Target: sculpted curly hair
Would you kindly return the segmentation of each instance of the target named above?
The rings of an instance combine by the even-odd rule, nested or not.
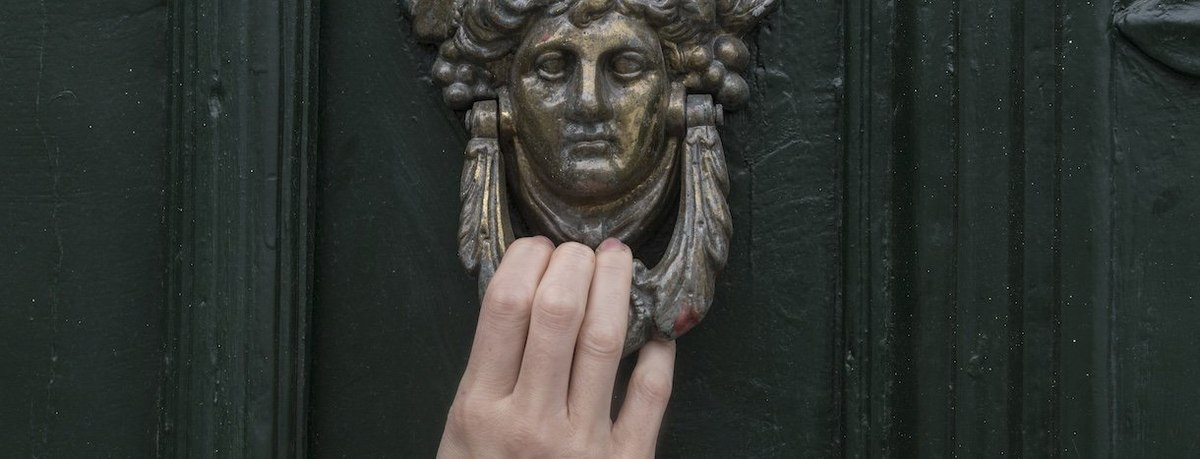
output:
[[[776,0],[465,0],[458,12],[458,26],[454,36],[442,44],[432,72],[435,79],[442,87],[446,103],[456,109],[467,109],[474,101],[496,98],[496,87],[502,83],[496,75],[506,75],[513,51],[520,43],[528,27],[541,18],[565,15],[576,26],[583,27],[592,21],[614,12],[645,21],[659,36],[669,72],[692,92],[715,94],[717,102],[734,109],[745,103],[749,96],[748,85],[739,73],[745,71],[750,61],[749,52],[740,35],[752,27],[776,6]]]

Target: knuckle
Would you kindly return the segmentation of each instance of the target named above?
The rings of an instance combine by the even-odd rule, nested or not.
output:
[[[509,431],[506,439],[511,451],[535,451],[544,450],[555,441],[558,436],[553,434],[544,423],[530,419],[522,419],[511,423],[509,427]]]
[[[637,393],[639,397],[647,402],[655,404],[665,404],[669,399],[672,392],[672,382],[671,378],[663,374],[641,374],[636,377],[633,382],[633,390]]]
[[[469,431],[480,426],[484,426],[490,423],[488,410],[479,402],[470,398],[461,398],[452,405],[448,418],[448,423],[465,431]]]
[[[599,453],[596,449],[596,445],[577,439],[575,441],[571,441],[562,447],[558,457],[584,458],[599,458],[608,456],[597,454]]]
[[[567,242],[560,245],[555,251],[555,256],[565,257],[573,261],[595,263],[595,252],[587,246],[577,242]]]
[[[609,326],[589,326],[582,331],[579,340],[579,347],[585,353],[602,357],[612,357],[621,355],[624,348],[625,335],[624,330]]]
[[[543,289],[535,303],[536,315],[547,325],[557,329],[566,329],[575,325],[582,317],[584,310],[584,304],[575,292],[571,292],[561,287],[552,286]]]
[[[522,421],[513,422],[509,427],[511,429],[508,433],[508,441],[515,446],[522,445],[530,445],[536,443],[539,435],[536,429],[528,422]]]
[[[618,445],[615,447],[617,450],[612,457],[619,459],[639,459],[654,458],[655,445],[651,442],[641,441],[630,444]]]
[[[485,310],[497,317],[503,319],[522,319],[527,316],[532,304],[532,293],[518,287],[507,285],[494,284],[488,288],[483,302]]]

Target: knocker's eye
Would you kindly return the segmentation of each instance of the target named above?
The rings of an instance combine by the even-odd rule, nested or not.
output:
[[[613,72],[617,77],[626,80],[631,80],[637,78],[646,71],[647,65],[645,57],[638,53],[630,51],[622,53],[615,56],[612,60],[610,65]]]
[[[566,57],[560,52],[552,51],[543,54],[538,57],[535,63],[534,68],[538,74],[543,80],[550,81],[555,81],[560,80],[566,76],[567,68]]]

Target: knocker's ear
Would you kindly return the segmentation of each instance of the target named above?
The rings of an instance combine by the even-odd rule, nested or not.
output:
[[[666,108],[666,127],[668,136],[673,137],[682,138],[686,132],[687,127],[686,118],[687,94],[685,85],[680,82],[673,82],[671,85],[668,104]]]
[[[515,127],[513,119],[511,96],[506,85],[497,89],[498,107],[498,130],[500,139],[512,139],[515,135]]]

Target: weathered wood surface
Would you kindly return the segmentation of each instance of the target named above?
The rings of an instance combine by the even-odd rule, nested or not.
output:
[[[307,343],[311,297],[311,157],[315,151],[316,1],[176,0],[171,2],[171,100],[166,227],[170,262],[165,286],[166,332],[164,385],[158,455],[166,457],[304,457],[307,392]]]
[[[839,6],[786,3],[759,32],[752,84],[756,96],[745,112],[732,115],[724,132],[731,165],[736,239],[713,314],[681,342],[677,390],[662,442],[664,456],[948,456],[1156,454],[1194,450],[1181,430],[1197,423],[1196,398],[1177,397],[1197,375],[1195,340],[1186,330],[1197,321],[1192,279],[1200,273],[1200,249],[1186,228],[1200,223],[1194,189],[1200,128],[1185,112],[1200,107],[1196,80],[1150,61],[1111,29],[1113,5],[1073,2],[858,1]],[[411,29],[390,23],[396,6],[382,1],[364,8],[326,5],[326,16],[322,217],[318,237],[318,302],[314,427],[316,451],[373,451],[379,444],[431,452],[440,426],[426,423],[449,403],[475,312],[468,281],[455,271],[450,236],[456,204],[451,197],[464,138],[458,121],[441,106],[425,75],[432,51],[413,44]],[[390,343],[381,353],[361,352],[374,341]]]
[[[155,454],[163,339],[164,232],[162,227],[167,115],[167,9],[158,1],[114,0],[94,2],[0,2],[0,203],[0,352],[0,448],[6,457],[146,457]]]
[[[8,257],[0,269],[0,427],[4,455],[18,457],[131,457],[292,456],[304,453],[307,309],[310,293],[308,174],[315,88],[315,1],[264,4],[240,0],[176,1],[107,1],[97,2],[6,2],[0,9],[0,150],[6,165],[0,180],[0,246]]]
[[[1036,1],[854,0],[811,4],[785,2],[756,34],[751,103],[722,129],[731,169],[735,238],[713,311],[701,326],[681,340],[676,392],[660,445],[666,457],[1001,457],[1176,457],[1200,452],[1199,336],[1200,209],[1200,83],[1172,44],[1170,56],[1148,51],[1151,29],[1117,32],[1113,14],[1137,2]],[[458,115],[445,109],[428,75],[434,50],[416,42],[397,1],[326,2],[320,6],[322,37],[317,71],[315,1],[285,2],[281,7],[238,0],[108,2],[7,2],[0,12],[0,248],[9,260],[0,271],[0,445],[12,456],[419,456],[432,454],[470,342],[477,307],[476,290],[456,259],[457,189],[465,137]],[[320,76],[319,156],[310,170],[316,100]],[[312,354],[308,354],[308,302],[314,309]],[[1172,22],[1167,41],[1193,25]],[[316,250],[310,260],[307,236],[316,228]]]

